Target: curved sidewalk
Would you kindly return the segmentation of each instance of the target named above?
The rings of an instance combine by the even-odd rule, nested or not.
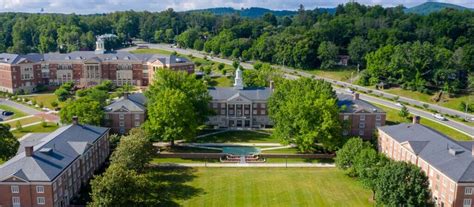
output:
[[[243,164],[237,163],[161,163],[159,164],[152,164],[152,166],[157,167],[208,167],[221,168],[225,167],[232,168],[331,168],[335,167],[335,164],[321,163],[247,163]]]

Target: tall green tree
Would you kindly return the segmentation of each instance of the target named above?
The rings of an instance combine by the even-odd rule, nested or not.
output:
[[[145,128],[154,140],[169,141],[171,145],[174,145],[174,141],[180,139],[188,140],[194,138],[198,125],[195,111],[191,104],[191,100],[187,97],[185,93],[177,89],[165,88],[164,90],[160,90],[155,94],[158,98],[153,100],[148,103],[148,119],[145,123]]]
[[[13,136],[13,135],[10,131],[10,126],[7,124],[0,124],[0,159],[5,161],[9,159],[14,156],[17,152],[18,148],[20,144],[17,138]]]
[[[61,110],[59,114],[61,119],[61,122],[66,123],[72,123],[72,117],[78,116],[79,122],[83,124],[100,125],[104,114],[104,110],[99,102],[88,97],[84,97],[76,100],[68,100],[65,105]]]
[[[366,40],[363,38],[358,36],[353,38],[348,46],[348,51],[350,58],[353,63],[358,64],[363,67],[364,65],[365,67],[365,55],[369,52],[371,51],[370,43]]]
[[[318,50],[318,57],[321,61],[321,68],[326,69],[331,69],[335,66],[338,53],[338,48],[335,44],[331,42],[325,41],[320,44]]]
[[[376,199],[378,204],[389,206],[431,206],[431,193],[430,193],[428,177],[424,173],[419,167],[403,162],[390,162],[381,168],[378,174],[376,189]]]
[[[316,143],[321,143],[327,150],[334,150],[342,145],[341,125],[338,118],[339,109],[336,103],[337,99],[334,91],[329,83],[319,80],[315,80],[308,78],[303,78],[296,80],[282,80],[276,83],[276,87],[274,92],[270,98],[268,103],[269,115],[274,123],[275,132],[272,134],[286,143],[293,142],[297,144],[299,150],[305,152],[313,150]]]
[[[350,138],[336,153],[337,157],[336,155],[335,163],[338,168],[345,170],[347,170],[348,174],[352,176],[357,176],[357,172],[354,165],[355,159],[363,149],[371,148],[370,147],[370,143],[366,142],[364,142],[361,138],[357,137],[353,137],[355,138]]]
[[[115,164],[119,164],[123,166],[127,169],[133,170],[139,172],[143,172],[146,166],[152,158],[153,152],[153,147],[149,137],[143,130],[138,128],[133,128],[135,129],[130,130],[129,135],[124,136],[120,139],[120,143],[113,153],[111,157],[111,162]]]

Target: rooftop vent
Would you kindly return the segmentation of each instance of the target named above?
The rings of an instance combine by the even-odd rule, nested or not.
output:
[[[50,153],[54,150],[51,148],[43,148],[39,150],[40,152],[45,153]]]
[[[454,156],[455,156],[462,153],[463,152],[465,151],[460,148],[451,146],[448,146],[448,150],[449,154],[453,155]]]

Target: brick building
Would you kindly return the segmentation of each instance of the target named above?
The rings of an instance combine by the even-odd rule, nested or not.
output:
[[[44,206],[48,207],[59,206],[68,206],[70,201],[89,180],[93,174],[104,162],[109,154],[109,143],[108,141],[109,129],[100,127],[78,124],[76,117],[73,124],[64,126],[49,134],[42,134],[26,137],[22,141],[22,145],[18,154],[11,159],[0,166],[0,207],[17,207]]]
[[[153,54],[134,54],[122,51],[109,52],[105,52],[98,40],[96,51],[77,51],[65,54],[55,53],[23,55],[0,53],[0,91],[14,93],[19,91],[30,92],[34,91],[36,86],[40,84],[45,85],[58,85],[68,82],[73,82],[79,86],[86,87],[96,85],[105,80],[110,80],[115,84],[119,86],[123,85],[127,83],[137,86],[146,86],[152,81],[154,73],[158,69],[166,68],[173,70],[186,71],[189,73],[194,73],[194,64],[186,58]]]
[[[216,115],[209,117],[207,124],[215,127],[224,128],[258,128],[272,125],[272,123],[268,116],[267,105],[268,99],[272,93],[272,88],[244,88],[242,76],[242,72],[239,67],[236,71],[234,87],[215,87],[208,90],[212,98],[209,106],[215,111]]]
[[[368,102],[359,99],[359,95],[360,94],[356,93],[352,95],[341,94],[337,94],[339,107],[341,107],[341,111],[339,115],[340,120],[344,122],[344,128],[343,135],[348,136],[359,136],[365,139],[370,139],[374,137],[374,133],[377,127],[385,125],[386,113],[381,109]]]
[[[412,123],[407,123],[391,126],[378,127],[378,150],[393,160],[408,162],[418,166],[429,178],[430,187],[433,199],[437,206],[454,207],[473,207],[474,191],[474,141],[469,141],[463,142],[454,140],[428,127],[419,124],[419,117],[415,117]]]
[[[105,117],[107,124],[107,126],[111,128],[111,132],[119,134],[126,134],[129,130],[133,128],[138,127],[145,121],[146,117],[146,97],[141,93],[133,93],[131,94],[125,93],[123,97],[115,101],[109,105],[105,107]]]

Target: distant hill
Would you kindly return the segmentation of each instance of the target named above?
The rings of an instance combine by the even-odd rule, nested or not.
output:
[[[197,10],[192,10],[188,12],[209,12],[216,15],[225,15],[238,14],[242,17],[254,18],[258,18],[262,16],[266,13],[272,13],[276,16],[289,16],[294,15],[298,12],[296,11],[284,10],[271,10],[269,9],[256,7],[246,8],[240,10],[228,7],[220,7],[216,8],[212,8]],[[336,9],[334,8],[318,8],[316,9],[322,12],[327,12],[332,14],[335,13]]]
[[[461,6],[453,4],[437,2],[428,1],[430,2],[427,2],[417,6],[411,8],[405,9],[405,12],[409,13],[413,13],[425,15],[428,14],[442,10],[446,8],[461,10],[474,10],[472,9]]]

